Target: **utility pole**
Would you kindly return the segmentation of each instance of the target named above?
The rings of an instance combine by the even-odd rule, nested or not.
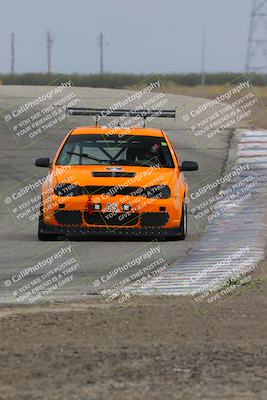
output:
[[[104,73],[104,46],[110,46],[108,45],[110,44],[105,42],[103,33],[101,32],[99,36],[98,37],[97,41],[97,45],[100,49],[100,68],[100,74],[103,75]]]
[[[12,82],[14,82],[15,66],[15,36],[13,32],[11,34],[11,72]]]
[[[201,85],[204,86],[206,85],[206,30],[204,25],[203,29],[202,38],[201,59],[201,66],[202,74],[201,81]]]
[[[99,39],[100,55],[100,74],[103,75],[104,71],[104,54],[103,56],[104,51],[103,46],[104,48],[104,41],[103,34],[101,31]]]
[[[249,37],[248,38],[247,55],[245,68],[246,72],[258,72],[267,73],[267,0],[252,0],[252,9],[250,19]]]
[[[51,75],[52,56],[52,52],[53,40],[50,31],[47,31],[47,54],[48,72],[48,77],[52,76]]]

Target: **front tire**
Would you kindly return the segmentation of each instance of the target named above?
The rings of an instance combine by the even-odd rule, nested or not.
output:
[[[179,240],[185,240],[187,235],[187,206],[184,199],[183,204],[183,206],[181,222],[180,226],[181,232],[179,238]]]

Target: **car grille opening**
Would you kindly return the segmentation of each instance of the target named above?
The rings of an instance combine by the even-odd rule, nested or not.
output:
[[[156,227],[163,226],[168,222],[169,218],[169,214],[164,212],[159,213],[155,212],[156,213],[150,212],[149,212],[141,215],[141,223],[142,227]]]
[[[97,225],[110,226],[133,226],[137,224],[138,222],[139,214],[135,213],[120,213],[116,214],[106,213],[97,212],[97,213],[90,214],[87,212],[85,212],[84,215],[85,220],[87,224]]]
[[[73,210],[67,211],[63,210],[65,211],[56,211],[54,214],[56,220],[59,224],[68,225],[81,225],[82,223],[82,212],[77,210]]]

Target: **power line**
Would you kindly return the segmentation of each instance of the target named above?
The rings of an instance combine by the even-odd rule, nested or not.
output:
[[[246,72],[267,72],[267,0],[252,0],[252,9],[250,17],[250,23],[248,40],[247,53],[246,63],[245,68]]]

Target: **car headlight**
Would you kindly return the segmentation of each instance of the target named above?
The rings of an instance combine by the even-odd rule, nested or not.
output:
[[[147,187],[146,190],[146,197],[151,198],[165,199],[170,198],[171,194],[170,188],[166,185],[153,185],[155,186]]]
[[[78,196],[83,194],[83,192],[82,187],[73,184],[61,183],[63,184],[59,184],[55,187],[54,192],[57,196]]]

